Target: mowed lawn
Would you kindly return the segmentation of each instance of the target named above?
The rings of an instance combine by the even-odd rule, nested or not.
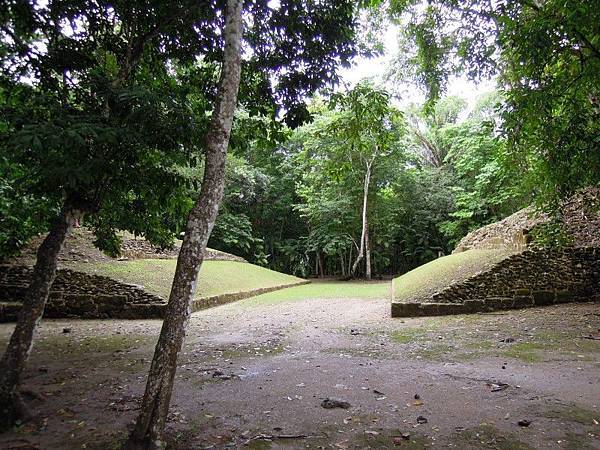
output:
[[[469,250],[441,257],[419,267],[399,277],[394,280],[394,302],[414,302],[425,298],[454,283],[463,281],[493,266],[510,255],[512,253],[502,250]]]
[[[298,300],[311,299],[345,298],[354,299],[390,299],[390,281],[374,282],[350,281],[328,281],[314,280],[309,284],[293,287],[260,295],[249,299],[244,300],[244,305],[251,306],[260,306]]]
[[[261,288],[271,287],[294,284],[303,281],[299,278],[247,263],[234,261],[205,261],[202,265],[199,277],[196,298],[208,297],[228,293],[245,292]],[[166,299],[169,295],[176,265],[176,259],[140,259],[128,261],[118,261],[107,263],[92,263],[80,268],[89,273],[107,276],[126,283],[140,285],[149,292],[157,294]]]

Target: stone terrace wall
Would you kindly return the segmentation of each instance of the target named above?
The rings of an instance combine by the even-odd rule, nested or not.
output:
[[[502,220],[480,228],[469,233],[458,243],[453,253],[457,253],[471,249],[509,249],[520,252],[526,249],[529,243],[529,232],[538,225],[544,223],[549,219],[545,214],[537,214],[533,208],[529,207],[519,211],[509,216]]]
[[[431,297],[432,302],[454,303],[461,302],[465,299],[482,299],[490,296],[499,297],[517,297],[532,296],[533,292],[560,291],[568,292],[571,297],[579,297],[600,294],[600,248],[567,248],[560,250],[528,250],[504,259],[488,271],[477,275],[463,282],[448,287]]]
[[[127,319],[151,319],[163,317],[166,301],[160,297],[149,293],[137,286],[123,283],[104,276],[91,275],[66,269],[62,269],[57,271],[57,276],[51,290],[44,314],[45,318],[73,318],[96,319],[114,318]],[[15,321],[31,277],[32,269],[26,266],[0,265],[0,322]],[[195,299],[192,306],[193,312],[289,287],[310,283],[310,281],[303,280],[298,282],[284,285],[261,288],[243,292],[226,293],[215,296]]]
[[[546,214],[535,214],[534,208],[526,208],[500,221],[483,227],[470,233],[458,243],[454,253],[472,249],[504,248],[520,252],[502,261],[487,271],[462,282],[451,285],[419,303],[392,303],[392,317],[453,314],[516,308],[572,301],[600,300],[600,186],[584,188],[561,203],[559,216],[561,229],[570,240],[570,246],[561,250],[548,250],[541,248],[530,239],[532,231],[551,220]]]
[[[467,234],[458,244],[453,253],[464,251],[470,249],[492,249],[505,248],[520,251],[533,246],[530,237],[533,230],[550,221],[550,217],[544,213],[538,212],[532,207],[527,207],[498,222],[482,227]],[[600,247],[600,187],[589,187],[580,191],[562,202],[559,209],[560,225],[565,235],[572,240],[571,245],[575,247]]]
[[[451,285],[420,303],[393,303],[392,308],[392,317],[456,314],[519,308],[575,301],[600,300],[600,248],[596,247],[586,248],[567,248],[560,250],[530,250],[508,257],[488,271],[475,276],[461,283]]]
[[[107,277],[87,274],[66,269],[62,269],[57,272],[56,280],[53,284],[44,314],[48,318],[63,318],[76,317],[92,319],[109,318],[141,319],[162,317],[165,300],[158,296],[151,294],[136,286],[122,283]],[[31,277],[32,269],[25,266],[18,266],[0,265],[0,303],[0,321],[7,321],[14,320],[18,311]]]

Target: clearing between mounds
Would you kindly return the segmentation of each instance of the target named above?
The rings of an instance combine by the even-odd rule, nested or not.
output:
[[[597,387],[600,350],[600,316],[597,303],[559,305],[498,313],[389,320],[389,283],[316,282],[193,313],[190,321],[186,341],[180,355],[167,431],[170,449],[183,450],[200,448],[297,449],[442,449],[598,449],[600,394]],[[127,427],[137,414],[155,344],[161,325],[161,320],[43,320],[24,377],[24,389],[40,394],[30,402],[39,413],[35,420],[0,436],[0,448],[81,449],[105,450],[119,447],[127,435]],[[351,403],[349,409],[325,409],[320,405],[328,397]],[[14,324],[0,324],[0,351],[6,345]],[[532,421],[528,428],[517,425],[522,420]]]

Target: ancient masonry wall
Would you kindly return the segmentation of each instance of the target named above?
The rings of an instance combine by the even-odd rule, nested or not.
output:
[[[451,285],[419,303],[392,303],[392,317],[406,317],[456,314],[519,308],[577,301],[589,301],[600,300],[600,247],[595,247],[567,248],[560,250],[530,250],[511,256],[500,262],[490,270],[475,276],[463,282]]]
[[[57,273],[44,313],[45,318],[73,318],[96,319],[114,318],[125,319],[154,319],[163,317],[166,304],[165,299],[147,292],[138,286],[122,283],[108,277],[93,275],[61,268]],[[0,322],[15,321],[31,277],[32,269],[25,266],[0,265]],[[257,289],[243,292],[229,293],[194,300],[192,310],[197,311],[292,286],[309,283],[303,280],[296,283]]]
[[[151,294],[136,286],[122,283],[107,277],[83,273],[66,269],[60,269],[53,284],[45,310],[44,317],[51,318],[65,318],[76,317],[92,319],[110,318],[144,319],[161,317],[165,302],[161,297]],[[14,320],[19,310],[31,277],[32,269],[26,266],[17,266],[1,265],[0,270],[0,303],[0,321],[7,321]]]

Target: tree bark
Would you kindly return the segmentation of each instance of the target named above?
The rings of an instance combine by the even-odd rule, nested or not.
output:
[[[58,256],[79,212],[73,209],[66,203],[51,227],[50,231],[38,249],[36,262],[33,270],[31,282],[27,290],[15,329],[0,364],[0,431],[4,431],[12,426],[16,420],[23,420],[28,418],[28,413],[19,393],[21,377],[25,367],[32,348],[34,334],[43,314],[51,286],[56,275]]]
[[[350,278],[351,276],[352,255],[353,253],[353,245],[350,245],[349,253],[348,258],[347,277]]]
[[[366,161],[366,170],[364,178],[363,193],[362,220],[362,228],[359,251],[357,257],[354,262],[350,272],[350,276],[354,277],[358,266],[364,256],[365,244],[365,238],[367,230],[367,205],[370,181],[371,173],[371,169],[372,161]]]
[[[125,448],[130,449],[160,449],[166,446],[163,436],[177,365],[177,358],[185,337],[186,327],[189,320],[199,270],[201,266],[205,249],[216,219],[219,205],[223,195],[226,154],[239,90],[241,65],[242,17],[242,0],[228,0],[224,33],[225,39],[225,47],[217,100],[206,139],[206,159],[203,181],[199,197],[188,218],[186,231],[179,255],[171,291],[160,336],[156,346],[139,415]]]
[[[325,274],[325,271],[323,257],[322,253],[318,252],[317,254],[319,270],[319,278],[324,278]]]
[[[371,252],[370,239],[368,227],[368,221],[367,221],[365,237],[365,263],[366,267],[365,270],[365,276],[367,280],[371,280],[372,276],[371,271]]]

